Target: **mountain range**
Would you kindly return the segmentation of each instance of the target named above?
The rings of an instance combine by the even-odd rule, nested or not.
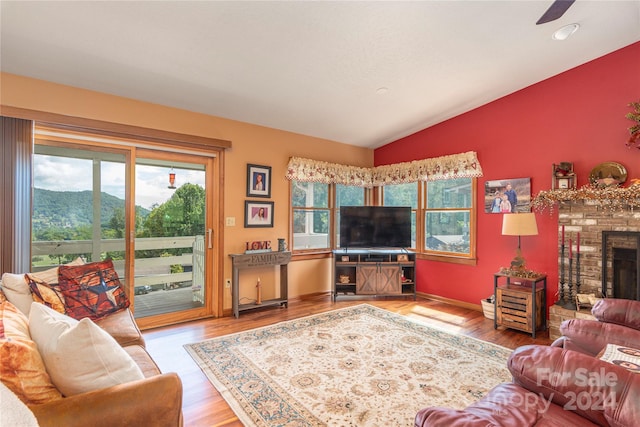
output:
[[[75,228],[79,226],[90,226],[93,222],[93,191],[53,191],[35,188],[33,203],[33,217],[32,222],[34,231],[52,228]],[[114,214],[119,211],[124,212],[125,200],[101,191],[100,208],[101,206],[100,221],[103,226],[109,223]],[[151,211],[136,205],[136,213],[145,218]]]

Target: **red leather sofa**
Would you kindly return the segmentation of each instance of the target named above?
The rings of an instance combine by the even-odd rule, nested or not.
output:
[[[508,359],[508,368],[513,376],[513,382],[498,385],[481,400],[462,410],[429,406],[419,411],[415,419],[415,426],[478,427],[501,426],[546,426],[570,427],[575,426],[603,426],[628,427],[640,425],[640,375],[619,366],[600,360],[596,356],[608,343],[640,348],[640,302],[614,299],[598,301],[592,311],[597,320],[569,320],[560,325],[563,335],[550,346],[529,345],[516,349]]]

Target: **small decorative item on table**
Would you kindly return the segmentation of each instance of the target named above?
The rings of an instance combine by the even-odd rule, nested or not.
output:
[[[262,304],[262,295],[261,282],[260,278],[258,278],[256,288],[257,292],[256,305],[258,305]]]

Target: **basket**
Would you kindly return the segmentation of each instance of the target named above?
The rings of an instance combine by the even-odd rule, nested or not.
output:
[[[493,320],[495,315],[494,304],[491,297],[486,299],[482,299],[481,302],[483,310],[484,316],[489,319]]]

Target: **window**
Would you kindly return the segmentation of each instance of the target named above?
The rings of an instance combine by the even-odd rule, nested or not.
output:
[[[365,188],[354,186],[348,186],[340,184],[335,184],[335,216],[336,242],[335,246],[338,247],[340,240],[340,206],[365,206]]]
[[[328,251],[337,247],[340,239],[340,206],[376,205],[411,208],[411,247],[424,258],[466,264],[475,263],[476,177],[482,176],[482,170],[474,151],[446,156],[369,168],[344,165],[295,157],[291,158],[287,166],[287,178],[292,182],[292,250],[300,252],[307,250]]]
[[[329,185],[321,183],[292,181],[293,234],[293,250],[330,249],[331,247],[329,196]]]
[[[383,206],[408,206],[412,208],[411,235],[412,244],[411,248],[416,248],[416,233],[417,229],[416,224],[416,214],[418,206],[418,182],[409,183],[385,186],[383,190]]]
[[[293,250],[297,251],[314,250],[330,250],[339,246],[339,207],[344,206],[361,206],[365,204],[366,194],[366,189],[358,186],[350,186],[339,184],[327,184],[292,180],[293,236]],[[335,240],[331,241],[331,230],[334,230]]]
[[[426,207],[424,213],[424,241],[425,253],[460,256],[471,258],[475,256],[475,178],[460,178],[455,179],[426,182]]]

